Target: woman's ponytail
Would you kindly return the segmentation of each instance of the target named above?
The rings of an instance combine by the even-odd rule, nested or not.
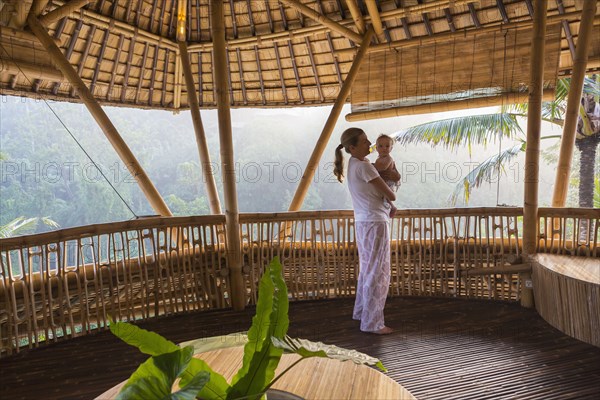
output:
[[[334,174],[337,178],[340,183],[342,183],[344,178],[343,172],[344,164],[344,157],[342,151],[344,147],[341,143],[340,145],[338,145],[335,151],[335,155],[334,168],[333,172]]]
[[[335,151],[335,155],[334,168],[333,173],[337,178],[340,183],[343,182],[344,177],[343,173],[344,165],[344,157],[342,151],[343,148],[347,153],[350,153],[349,148],[351,146],[356,146],[358,143],[358,139],[364,132],[362,129],[354,127],[346,129],[341,136],[341,144],[338,145]]]

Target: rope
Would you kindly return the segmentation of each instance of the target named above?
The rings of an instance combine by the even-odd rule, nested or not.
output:
[[[102,170],[69,129],[55,111],[50,105],[45,98],[42,98],[43,101],[60,123],[79,147],[96,168],[112,189],[117,195],[129,210],[133,214],[136,219],[140,217],[133,211],[133,210],[127,202],[116,188],[110,181],[107,177]],[[29,83],[29,84],[33,86],[33,83],[27,76],[21,68],[19,64],[11,55],[0,42],[0,47],[3,51],[9,58],[17,67],[21,73]]]

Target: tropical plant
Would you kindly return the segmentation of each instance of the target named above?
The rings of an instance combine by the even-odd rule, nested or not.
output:
[[[151,355],[131,376],[116,399],[191,399],[198,397],[206,400],[215,399],[259,399],[264,398],[266,391],[284,374],[301,361],[313,357],[324,357],[374,366],[384,371],[384,367],[379,360],[364,354],[321,343],[289,338],[286,334],[289,325],[288,312],[289,303],[287,290],[282,274],[282,267],[277,256],[269,265],[259,283],[259,296],[251,326],[246,336],[240,335],[246,343],[244,348],[243,365],[229,384],[222,375],[212,370],[204,360],[192,357],[194,350],[193,346],[181,347],[156,334],[124,322],[111,322],[110,328],[113,333],[127,343],[137,347],[143,353]],[[299,359],[279,375],[275,377],[275,371],[283,352],[300,354]],[[171,393],[173,384],[179,376],[179,391]],[[218,340],[223,344],[218,347],[231,347],[231,340]]]
[[[499,113],[465,116],[430,122],[410,127],[394,134],[399,144],[427,143],[434,147],[440,145],[452,150],[466,146],[470,153],[472,145],[488,145],[505,137],[519,143],[485,160],[461,179],[448,199],[454,205],[461,196],[467,205],[472,190],[506,172],[503,166],[526,149],[526,138],[518,119],[527,117],[527,103],[500,107]],[[595,160],[597,147],[600,142],[600,80],[595,76],[584,80],[583,94],[577,130],[576,143],[580,156],[579,202],[581,207],[592,207],[593,201]],[[563,127],[567,96],[570,86],[570,79],[562,79],[558,81],[554,101],[544,102],[542,108],[542,120],[558,125]],[[557,139],[558,135],[541,136],[541,139]]]
[[[56,222],[51,219],[47,217],[33,218],[26,218],[22,216],[16,218],[8,223],[0,226],[0,238],[6,238],[19,235],[33,232],[40,221],[46,225],[51,227],[56,228],[60,227]]]

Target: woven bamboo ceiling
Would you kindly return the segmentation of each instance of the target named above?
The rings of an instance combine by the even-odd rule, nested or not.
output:
[[[508,25],[527,31],[532,19],[532,0],[431,1],[426,0],[224,0],[230,98],[232,107],[283,107],[330,104],[334,102],[350,69],[365,30],[372,26],[377,36],[371,50],[386,47],[395,52],[418,44],[437,49],[439,57],[463,60],[465,56],[459,39],[472,36],[474,31],[503,33]],[[190,63],[201,108],[215,108],[216,88],[214,84],[209,0],[155,0],[133,1],[20,1],[0,1],[0,86],[4,94],[79,102],[79,96],[28,28],[27,16],[33,12],[48,30],[64,55],[101,104],[174,110],[189,108],[177,34],[178,16],[183,16],[185,24],[178,39],[187,42]],[[567,76],[571,73],[573,52],[577,41],[581,8],[584,0],[548,0],[548,22],[559,26],[553,34],[557,35],[555,76]],[[403,72],[408,76],[431,75],[425,63],[431,63],[431,57],[407,56]],[[588,71],[600,70],[600,28],[596,19],[588,63]],[[370,86],[368,77],[374,75],[363,72],[356,84],[376,91],[381,79]],[[445,73],[443,84],[452,87],[454,79],[467,79]],[[68,4],[75,10],[59,18],[54,16]],[[526,56],[513,51],[512,58],[518,60]],[[481,46],[471,45],[470,57]],[[517,64],[522,76],[525,63]]]

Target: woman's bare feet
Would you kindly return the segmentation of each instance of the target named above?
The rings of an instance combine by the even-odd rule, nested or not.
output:
[[[385,335],[393,333],[394,331],[392,328],[385,326],[384,327],[377,331],[372,332],[372,333],[380,335]]]

